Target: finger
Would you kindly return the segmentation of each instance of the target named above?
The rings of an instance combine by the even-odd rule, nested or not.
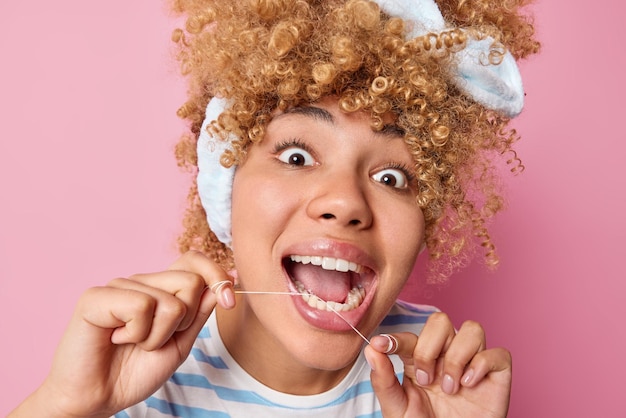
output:
[[[227,281],[233,283],[233,278],[228,275],[219,265],[201,253],[196,251],[188,251],[171,265],[167,270],[181,270],[196,273],[204,279],[206,286],[210,288],[220,282]],[[221,286],[218,292],[216,292],[218,302],[224,309],[232,309],[235,305],[235,295],[232,286]]]
[[[166,271],[162,272],[147,274],[140,274],[129,277],[130,283],[121,282],[122,286],[133,287],[137,290],[147,292],[157,298],[160,294],[157,289],[175,297],[183,303],[185,310],[184,315],[175,331],[179,331],[185,329],[189,326],[196,314],[201,296],[206,286],[203,278],[195,273],[184,271]],[[109,285],[115,285],[116,280]],[[132,283],[138,283],[137,287]]]
[[[507,379],[510,386],[512,371],[512,358],[510,352],[503,348],[495,348],[478,352],[472,359],[467,368],[465,373],[461,379],[461,385],[467,387],[474,387],[484,379],[488,374],[502,373],[502,378],[505,384]]]
[[[445,354],[456,334],[455,330],[449,318],[446,314],[439,312],[435,312],[429,317],[419,337],[413,353],[413,357],[415,370],[415,378],[417,383],[422,386],[430,385],[434,381],[436,373],[438,360]]]
[[[443,362],[442,379],[441,385],[444,392],[449,394],[453,394],[457,392],[460,386],[461,377],[476,354],[484,350],[486,345],[484,330],[479,323],[472,321],[466,321],[461,327],[446,351]]]
[[[117,344],[132,342],[147,351],[158,349],[169,340],[187,314],[187,305],[179,298],[160,288],[146,285],[136,280],[122,279],[115,279],[109,283],[108,287],[128,292],[129,295],[134,295],[138,308],[126,311],[132,313],[132,317],[119,317],[124,321],[125,325],[116,329],[111,338],[113,342]],[[143,339],[130,338],[129,333],[134,327],[135,318],[141,319],[141,329],[148,332]],[[153,274],[153,283],[163,282],[162,274]],[[145,303],[147,299],[151,303]],[[140,308],[145,310],[139,312]]]
[[[372,344],[365,347],[364,352],[365,357],[372,370],[370,376],[372,387],[380,403],[383,417],[392,417],[403,416],[408,404],[408,398],[397,378],[392,364],[388,356],[380,351]]]
[[[180,353],[184,354],[184,358],[188,354],[202,328],[205,324],[212,312],[216,304],[216,296],[206,288],[201,297],[199,307],[195,317],[189,327],[183,331],[176,333],[176,338]]]
[[[409,409],[414,415],[427,414],[430,409],[424,393],[416,383],[414,360],[414,351],[418,341],[417,334],[404,333],[384,334],[372,337],[364,353],[372,368],[371,379],[372,385],[381,405],[382,415],[385,417],[404,416]],[[389,357],[392,354],[398,355],[404,365],[403,382],[399,382]]]
[[[382,334],[372,337],[369,344],[377,351],[381,353],[390,355],[392,354],[396,354],[404,360],[410,361],[410,365],[413,365],[413,352],[417,343],[418,339],[417,335],[405,332],[390,334]]]
[[[401,332],[403,333],[383,334],[375,336],[370,339],[370,346],[380,353],[388,355],[395,354],[399,356],[404,365],[404,373],[405,379],[408,379],[416,383],[414,355],[414,351],[418,342],[418,336],[411,333]]]
[[[81,297],[77,307],[77,313],[90,327],[82,331],[82,336],[89,342],[91,332],[95,331],[99,333],[104,331],[110,343],[119,344],[142,342],[149,335],[152,324],[152,320],[156,306],[156,301],[150,295],[130,289],[124,289],[109,287],[98,287],[87,290]]]

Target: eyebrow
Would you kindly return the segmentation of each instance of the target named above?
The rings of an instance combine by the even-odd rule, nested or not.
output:
[[[290,114],[295,114],[302,115],[331,124],[334,124],[335,120],[332,114],[325,109],[313,106],[301,106],[299,107],[295,107],[288,109],[278,116]],[[385,124],[380,131],[374,131],[375,133],[390,137],[404,137],[405,133],[405,130],[394,124]]]
[[[288,109],[283,112],[283,115],[288,114],[297,114],[307,116],[312,118],[318,120],[334,124],[334,118],[331,113],[324,109],[318,107],[310,106],[305,106],[301,107],[295,107]]]
[[[382,129],[377,132],[386,136],[400,137],[404,137],[405,133],[406,133],[404,129],[403,129],[397,125],[393,124],[385,124]]]

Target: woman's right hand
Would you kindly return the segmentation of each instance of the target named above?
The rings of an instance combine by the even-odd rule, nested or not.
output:
[[[233,279],[214,262],[198,252],[187,252],[164,272],[137,275],[124,279],[115,279],[106,286],[89,289],[81,297],[68,327],[56,352],[51,372],[40,387],[9,416],[46,416],[83,417],[108,416],[145,399],[161,386],[187,357],[196,338],[217,303],[227,309],[234,307],[234,294],[231,286],[222,286],[217,297],[207,289],[214,283]]]

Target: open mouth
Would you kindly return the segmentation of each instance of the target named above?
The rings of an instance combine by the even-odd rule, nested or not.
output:
[[[294,255],[283,258],[283,266],[291,282],[290,289],[300,294],[301,302],[296,304],[306,309],[308,307],[305,317],[310,320],[314,319],[315,325],[325,328],[336,328],[336,325],[324,324],[324,318],[334,324],[336,317],[334,313],[341,312],[342,316],[350,318],[354,325],[364,313],[373,295],[375,273],[368,267],[340,258],[321,256]]]

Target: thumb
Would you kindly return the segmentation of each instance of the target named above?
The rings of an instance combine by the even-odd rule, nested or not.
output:
[[[387,355],[377,351],[370,346],[364,348],[364,354],[368,363],[372,369],[370,377],[372,386],[381,406],[381,412],[384,417],[403,417],[408,407],[408,398],[402,386],[397,378],[391,361]]]

